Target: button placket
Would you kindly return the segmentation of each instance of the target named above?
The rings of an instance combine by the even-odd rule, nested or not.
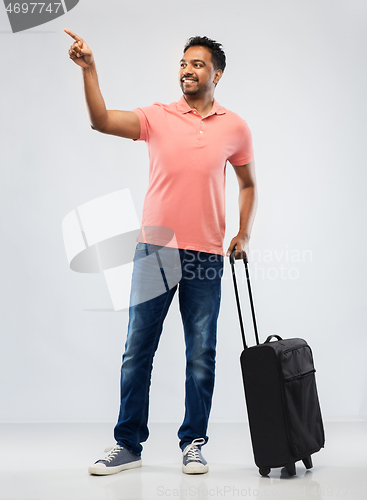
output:
[[[202,141],[203,139],[204,129],[203,125],[204,123],[203,119],[200,119],[199,132],[199,139],[197,140]]]
[[[204,127],[203,128],[204,123],[204,119],[199,114],[196,110],[193,110],[193,114],[199,119],[199,128],[197,138],[197,144],[199,145],[203,145]]]

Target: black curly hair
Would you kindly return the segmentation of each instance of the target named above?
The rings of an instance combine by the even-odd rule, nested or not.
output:
[[[184,48],[184,54],[191,46],[200,46],[205,47],[211,52],[211,56],[213,64],[216,69],[220,69],[224,71],[226,64],[226,57],[221,44],[205,36],[203,37],[199,36],[195,36],[188,39]]]

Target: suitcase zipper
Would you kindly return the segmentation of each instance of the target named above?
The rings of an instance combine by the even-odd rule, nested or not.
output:
[[[283,354],[290,352],[294,350],[295,350],[306,347],[311,351],[311,350],[308,344],[306,343],[304,344],[300,344],[297,346],[292,347],[282,351]],[[312,355],[312,352],[311,353]]]
[[[293,376],[292,377],[284,378],[284,381],[287,382],[291,381],[296,379],[303,378],[311,374],[316,372],[316,370],[314,369],[305,373],[301,373]]]

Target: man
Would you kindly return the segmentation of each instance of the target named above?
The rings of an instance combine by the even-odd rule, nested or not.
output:
[[[179,80],[183,95],[178,102],[167,105],[158,103],[131,111],[107,110],[99,88],[93,53],[84,40],[69,30],[64,31],[75,40],[69,51],[70,58],[82,68],[86,99],[93,130],[105,133],[148,142],[150,160],[149,185],[143,208],[142,233],[136,247],[130,300],[128,333],[121,371],[121,404],[118,420],[114,433],[117,444],[106,458],[97,461],[88,471],[92,474],[106,475],[141,466],[141,445],[148,437],[148,403],[153,357],[157,348],[164,320],[175,292],[179,289],[179,301],[184,330],[186,349],[185,416],[178,433],[180,447],[183,453],[182,472],[192,474],[208,472],[208,465],[201,453],[201,447],[209,440],[206,434],[214,384],[217,319],[219,311],[221,278],[223,270],[223,241],[225,229],[225,206],[224,202],[225,170],[227,159],[233,165],[239,184],[240,230],[228,245],[227,256],[235,249],[235,258],[242,258],[248,251],[248,245],[256,207],[256,188],[251,133],[245,121],[237,115],[219,105],[214,98],[215,88],[222,76],[226,64],[225,55],[220,44],[205,37],[192,37],[187,43],[180,63]],[[169,284],[161,258],[174,250],[179,253],[181,272],[178,284]],[[143,290],[154,285],[153,270],[148,263],[151,256],[158,258],[166,290],[153,294],[149,300],[141,299]],[[164,238],[164,229],[172,230],[174,238]]]

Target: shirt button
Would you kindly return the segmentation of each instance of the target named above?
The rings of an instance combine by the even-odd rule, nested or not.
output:
[[[203,124],[203,121],[201,121],[201,124]]]
[[[201,135],[203,132],[201,129],[200,131]]]

